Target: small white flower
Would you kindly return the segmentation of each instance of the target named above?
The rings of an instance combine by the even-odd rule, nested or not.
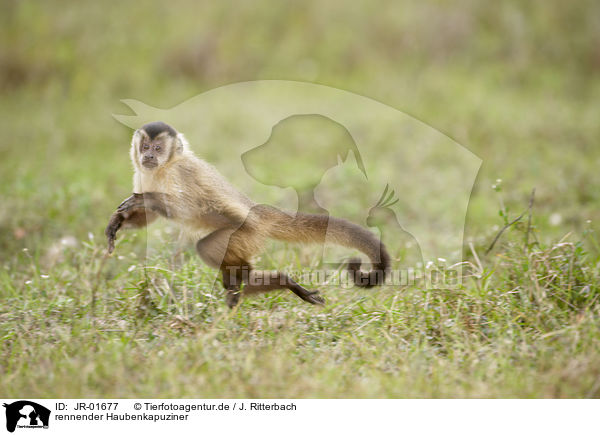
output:
[[[496,184],[501,184],[502,183],[502,179],[498,178],[497,180],[496,178]]]
[[[88,238],[91,242],[92,241],[94,240],[94,236],[92,232],[88,232]]]
[[[30,280],[28,280],[24,282],[26,283],[24,284],[28,285],[32,284],[32,281]]]
[[[549,220],[550,225],[555,226],[557,226],[561,224],[562,220],[562,216],[558,213],[554,213],[550,215]]]
[[[426,269],[428,269],[434,266],[434,263],[432,261],[428,261],[426,265]]]
[[[48,279],[49,277],[49,275],[42,274],[39,276],[43,279]]]
[[[28,248],[23,248],[23,252],[28,252]]]
[[[135,270],[136,266],[135,265],[131,265],[128,269],[128,272],[133,272],[131,271]]]
[[[118,258],[118,260],[123,260],[125,257],[122,255],[120,255],[116,258]]]
[[[60,244],[65,247],[76,247],[77,245],[77,240],[75,237],[71,236],[65,236],[67,237],[63,237],[60,241]]]
[[[442,258],[438,258],[438,261],[441,262],[446,262],[446,259]]]

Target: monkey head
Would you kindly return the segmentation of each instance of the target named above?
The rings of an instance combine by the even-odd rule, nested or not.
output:
[[[174,155],[182,153],[187,145],[187,142],[182,134],[164,122],[156,121],[144,125],[134,133],[131,146],[131,157],[135,167],[141,169],[152,170],[165,164],[171,160]]]

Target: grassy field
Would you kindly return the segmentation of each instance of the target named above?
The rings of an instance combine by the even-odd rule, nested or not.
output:
[[[177,1],[138,8],[135,4],[4,2],[0,8],[0,126],[2,130],[0,170],[0,397],[302,397],[307,398],[600,397],[600,244],[596,231],[600,221],[600,22],[599,2],[505,2],[494,4],[464,0],[452,5],[441,2],[422,4],[343,2],[205,4]],[[289,293],[275,293],[247,299],[233,312],[225,307],[224,293],[192,251],[185,253],[182,265],[174,268],[166,251],[144,261],[145,231],[122,234],[115,256],[105,259],[104,225],[117,204],[131,192],[131,165],[127,156],[131,130],[112,119],[112,113],[128,113],[120,100],[131,97],[164,109],[220,85],[255,79],[281,79],[314,82],[368,96],[411,115],[454,139],[484,160],[469,203],[464,250],[465,280],[459,289],[427,290],[419,286],[370,290],[325,288],[325,307],[310,306]],[[226,172],[229,160],[225,144],[212,144],[205,150],[213,165]],[[524,212],[535,187],[533,208],[502,234],[491,253],[485,253],[500,229]],[[306,260],[308,251],[289,246],[283,256],[294,263]],[[260,261],[269,268],[282,266],[269,251]],[[352,200],[338,205],[352,214]]]

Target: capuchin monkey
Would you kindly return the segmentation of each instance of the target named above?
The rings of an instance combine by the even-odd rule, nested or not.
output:
[[[324,300],[317,291],[308,291],[283,272],[253,270],[251,259],[260,253],[267,239],[301,243],[324,243],[326,238],[339,245],[360,250],[370,258],[372,265],[371,272],[360,271],[361,261],[358,257],[349,261],[348,268],[356,285],[367,288],[384,283],[390,269],[390,258],[385,247],[372,232],[346,220],[322,215],[298,213],[291,216],[273,207],[255,203],[235,188],[211,165],[195,156],[183,135],[164,122],[151,122],[135,131],[132,138],[130,155],[135,169],[132,195],[121,203],[111,217],[105,232],[108,242],[108,252],[112,253],[117,232],[121,228],[138,228],[146,226],[160,216],[176,222],[186,233],[211,232],[196,243],[196,250],[204,262],[211,267],[220,269],[227,295],[226,303],[231,308],[238,304],[241,292],[245,295],[279,289],[288,289],[310,304],[323,304]]]

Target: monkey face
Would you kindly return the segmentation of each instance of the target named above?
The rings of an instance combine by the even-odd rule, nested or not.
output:
[[[168,144],[170,146],[169,138],[162,137],[162,135],[152,140],[146,137],[142,139],[139,146],[140,164],[147,169],[152,169],[165,163],[167,154],[165,152]]]
[[[166,164],[176,155],[180,155],[187,146],[187,142],[182,134],[163,122],[158,121],[149,123],[143,126],[134,133],[131,145],[131,157],[135,167],[139,169],[152,170]]]

